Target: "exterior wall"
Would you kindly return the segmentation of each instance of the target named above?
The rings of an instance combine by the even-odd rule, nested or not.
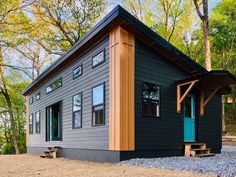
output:
[[[188,75],[176,65],[172,63],[167,59],[149,48],[143,43],[136,39],[135,58],[135,122],[135,137],[136,151],[159,151],[160,156],[162,151],[167,156],[172,154],[178,155],[184,152],[184,120],[183,115],[176,112],[176,82],[187,77]],[[221,127],[221,109],[219,97],[215,97],[206,105],[205,115],[203,118],[199,117],[199,112],[196,116],[196,122],[197,126],[196,131],[197,141],[206,143],[210,148],[215,149],[219,152],[221,147],[220,143]],[[160,118],[143,117],[142,112],[142,82],[145,81],[159,84],[161,88],[160,97]],[[196,91],[196,98],[199,98],[199,93]],[[199,111],[199,107],[195,108]],[[198,105],[199,101],[195,104]]]
[[[52,78],[45,84],[44,84],[37,90],[27,98],[34,96],[34,100],[33,105],[29,105],[29,114],[34,113],[34,133],[29,135],[29,139],[28,146],[35,147],[59,146],[65,148],[95,149],[107,150],[109,146],[109,38],[107,37],[96,45],[97,46],[89,50],[74,62],[74,63]],[[62,142],[46,142],[46,129],[45,125],[46,115],[46,107],[58,102],[62,101]],[[105,126],[92,127],[92,88],[104,82],[105,82]],[[82,128],[76,129],[72,129],[72,97],[82,91]],[[93,69],[92,68],[92,57],[104,49],[105,47],[105,62]],[[63,86],[48,94],[46,94],[46,86],[61,76],[63,85]],[[35,134],[35,114],[39,109],[41,112],[41,134]],[[73,80],[73,69],[81,64],[83,65],[83,75]],[[35,96],[40,90],[41,96],[40,100],[36,101]]]
[[[222,114],[222,106],[221,97],[220,95],[216,95],[206,106],[205,110],[205,114],[203,117],[199,117],[197,126],[198,128],[198,135],[197,133],[198,141],[201,142],[207,142],[207,146],[212,149],[212,152],[216,153],[220,153],[220,152],[222,145],[222,118],[221,120]]]
[[[60,157],[65,157],[71,159],[82,160],[98,162],[119,162],[122,160],[121,157],[121,153],[122,152],[118,151],[98,150],[94,149],[93,150],[89,149],[68,148],[67,148],[62,148],[57,152],[57,156]],[[45,149],[46,148],[40,147],[35,147],[32,146],[27,148],[27,153],[40,155]]]

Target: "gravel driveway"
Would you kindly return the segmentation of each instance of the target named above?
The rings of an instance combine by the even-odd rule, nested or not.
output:
[[[236,175],[236,146],[223,146],[222,150],[222,154],[214,156],[215,157],[198,158],[174,157],[160,158],[144,159],[146,158],[138,159],[133,159],[126,161],[120,163],[126,164],[139,166],[148,167],[149,167],[178,170],[185,171],[191,171],[199,173],[203,173],[214,174],[218,175],[218,176],[233,177]]]

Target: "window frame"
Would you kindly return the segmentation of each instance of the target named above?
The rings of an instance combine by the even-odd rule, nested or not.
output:
[[[41,132],[41,112],[39,109],[35,114],[35,132],[36,134],[40,134]],[[39,122],[37,122],[37,112],[39,115]],[[37,131],[37,126],[39,126],[39,131]]]
[[[73,80],[83,75],[83,64],[80,64],[80,65],[73,69],[73,73],[72,71],[73,76]],[[79,68],[80,66],[81,68],[81,74],[77,76],[74,75],[74,72],[75,70]]]
[[[33,96],[29,98],[29,105],[32,105],[34,101]],[[31,102],[31,100],[32,100],[32,101]]]
[[[105,82],[98,84],[92,87],[92,94],[91,92],[92,97],[91,102],[92,100],[92,105],[91,103],[92,107],[91,111],[92,117],[92,127],[97,127],[106,125],[105,124]],[[93,96],[93,89],[97,87],[100,87],[98,86],[103,86],[103,102],[102,104],[98,104],[94,106],[93,103],[93,99],[94,101]],[[94,107],[97,107],[102,105],[103,107],[103,123],[101,124],[95,124],[93,115],[94,111]]]
[[[40,100],[41,96],[41,93],[39,92],[35,95],[35,99],[36,101]],[[39,98],[37,100],[37,95],[39,95]]]
[[[82,105],[83,103],[82,92],[81,92],[77,94],[72,96],[72,129],[78,129],[82,128]],[[79,112],[80,111],[74,111],[74,97],[78,95],[82,96],[81,97],[81,103],[80,118],[80,122],[81,122],[79,127],[75,127],[74,120],[74,113]]]
[[[60,78],[56,79],[48,85],[47,85],[45,89],[47,95],[48,94],[49,94],[58,89],[62,87],[63,85],[63,81],[61,76]],[[60,80],[61,80],[61,86],[54,89],[48,92],[47,93],[47,88],[53,84],[57,81]]]
[[[142,106],[142,117],[147,118],[161,118],[161,85],[158,84],[153,82],[146,81],[142,81],[142,86],[141,84],[142,88],[141,96],[142,98],[142,104],[141,102]],[[153,84],[159,87],[159,102],[158,100],[159,106],[159,116],[147,115],[144,114],[144,108],[143,104],[145,99],[143,96],[144,86],[145,83]]]
[[[33,118],[34,119],[34,116],[33,116],[34,115],[33,113],[29,114],[29,134],[33,134],[33,124],[34,124]],[[32,120],[31,122],[30,120]],[[31,128],[32,125],[32,128]],[[32,124],[31,123],[32,122]],[[31,116],[32,116],[32,117]],[[32,119],[31,119],[32,118]]]
[[[103,49],[101,50],[95,54],[92,58],[92,69],[93,69],[105,62],[105,49]],[[100,54],[101,53],[103,53],[103,60],[98,63],[94,65],[93,62],[94,64],[93,60],[96,56]]]

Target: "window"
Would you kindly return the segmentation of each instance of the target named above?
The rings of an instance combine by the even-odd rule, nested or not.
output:
[[[32,96],[29,100],[29,104],[32,104],[33,102],[33,98]]]
[[[82,75],[82,65],[80,65],[80,66],[74,69],[73,72],[73,77],[74,79]]]
[[[160,86],[156,85],[157,84],[149,83],[145,82],[144,84],[143,82],[143,114],[144,116],[155,117],[159,117],[160,115]]]
[[[92,58],[92,64],[93,68],[99,65],[105,61],[105,59],[104,55],[105,57],[104,52],[105,54],[104,50],[102,51],[96,55]]]
[[[73,128],[81,128],[82,126],[82,121],[81,123],[82,117],[82,95],[81,93],[76,95],[73,98]]]
[[[30,114],[29,119],[29,134],[33,134],[33,114]]]
[[[46,88],[46,93],[49,93],[57,89],[58,87],[59,89],[62,85],[62,78],[60,78],[55,81],[50,85]]]
[[[189,96],[187,96],[184,101],[184,117],[191,118],[192,116],[192,98]]]
[[[104,84],[102,84],[98,86],[93,88],[92,93],[93,98],[91,99],[93,100],[92,103],[92,112],[93,122],[93,126],[103,125],[105,124],[104,115]]]
[[[36,134],[40,134],[40,111],[37,111],[35,115],[35,120],[36,130]]]
[[[40,92],[36,94],[36,101],[40,99],[41,95],[40,96]]]

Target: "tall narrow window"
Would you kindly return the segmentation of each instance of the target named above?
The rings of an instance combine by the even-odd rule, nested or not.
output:
[[[30,114],[29,117],[29,134],[33,134],[33,114]]]
[[[82,126],[82,95],[81,93],[76,95],[73,98],[73,128],[81,128]]]
[[[40,111],[37,111],[35,115],[35,121],[36,129],[35,127],[36,130],[36,134],[40,134]]]
[[[92,93],[93,98],[92,98],[93,100],[92,105],[93,103],[92,108],[93,124],[93,126],[97,126],[106,124],[105,123],[104,114],[104,84],[102,84],[98,86],[93,88]]]
[[[160,86],[156,85],[156,84],[144,82],[143,85],[143,105],[143,114],[144,116],[153,117],[159,117],[160,115]]]

